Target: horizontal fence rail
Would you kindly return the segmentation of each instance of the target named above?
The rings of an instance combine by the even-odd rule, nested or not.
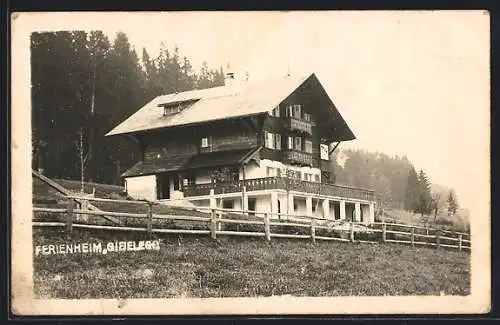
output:
[[[369,223],[335,220],[317,217],[290,215],[279,213],[266,213],[244,210],[204,207],[193,207],[171,206],[195,211],[205,216],[197,216],[155,213],[154,209],[160,203],[147,201],[117,200],[76,196],[67,196],[69,200],[67,208],[33,207],[34,216],[33,227],[65,227],[67,235],[71,237],[74,228],[145,232],[149,237],[154,233],[191,234],[210,235],[214,240],[219,236],[244,236],[265,237],[267,241],[276,238],[310,239],[314,244],[317,240],[330,241],[368,243],[393,243],[435,247],[436,248],[449,248],[461,250],[471,250],[470,234],[404,224],[379,222]],[[79,209],[73,199],[114,203],[141,204],[147,208],[145,213],[136,213]],[[82,223],[80,217],[99,217],[111,216],[129,221],[129,224],[119,225],[105,225]],[[62,217],[57,220],[37,220],[37,214],[48,214]]]

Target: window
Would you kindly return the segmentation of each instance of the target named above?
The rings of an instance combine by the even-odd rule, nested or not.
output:
[[[209,138],[207,137],[205,137],[201,139],[201,148],[208,148],[209,146]]]
[[[293,105],[287,105],[286,108],[286,116],[289,117],[293,117]]]
[[[179,105],[176,105],[172,106],[164,106],[164,115],[170,115],[175,114],[181,111],[181,106]]]
[[[274,149],[275,147],[275,143],[274,134],[266,131],[264,131],[265,143],[265,147],[267,148]]]
[[[290,135],[287,139],[287,149],[292,150],[293,150],[294,141],[292,136],[291,138]]]
[[[320,176],[316,174],[315,177],[315,182],[320,182]]]
[[[275,148],[279,150],[281,150],[282,146],[281,145],[281,134],[275,134]]]
[[[301,105],[296,105],[298,104],[294,105],[293,106],[293,117],[297,118],[301,118]]]
[[[296,179],[301,180],[302,176],[302,173],[299,171],[295,171],[294,175]]]
[[[302,151],[302,139],[299,137],[295,137],[294,140],[294,149],[298,151]]]
[[[308,153],[312,153],[312,141],[308,140],[305,140],[304,145],[305,146],[304,151]]]
[[[274,168],[270,167],[267,167],[266,170],[266,176],[269,177],[273,177],[274,175]]]
[[[311,115],[307,113],[304,113],[304,120],[309,121],[311,121]]]
[[[223,209],[233,209],[234,207],[234,200],[223,200]]]
[[[278,117],[280,117],[280,108],[278,104],[271,112],[270,114],[273,116]]]
[[[328,145],[324,144],[321,144],[320,147],[320,158],[323,160],[329,160],[329,150]]]
[[[281,177],[281,170],[282,169],[278,168],[276,170],[276,175],[277,177]]]
[[[195,183],[196,176],[194,171],[190,171],[189,173],[188,171],[184,180],[184,185],[194,185]]]

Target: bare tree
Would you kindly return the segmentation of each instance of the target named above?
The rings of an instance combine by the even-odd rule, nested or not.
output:
[[[284,184],[287,195],[287,201],[289,196],[291,190],[293,190],[297,188],[300,183],[300,180],[296,178],[296,173],[293,169],[287,168],[286,167],[283,171],[284,176],[283,181],[284,179]],[[287,215],[290,215],[290,206],[288,201],[287,206]]]
[[[87,166],[88,158],[88,152],[86,152],[86,148],[84,145],[84,132],[83,128],[80,128],[80,130],[78,134],[79,135],[79,139],[75,142],[75,146],[77,150],[80,162],[80,175],[81,187],[80,189],[81,193],[84,193],[84,179],[85,171]]]

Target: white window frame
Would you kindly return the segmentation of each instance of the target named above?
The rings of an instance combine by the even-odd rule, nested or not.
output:
[[[275,133],[275,149],[280,150],[282,149],[281,140],[281,134],[277,133],[276,135]]]
[[[329,160],[329,150],[328,145],[324,144],[320,144],[320,159],[323,160]]]
[[[274,168],[272,167],[267,166],[266,169],[266,177],[273,177],[275,176],[274,172]]]
[[[210,142],[209,137],[203,137],[201,140],[201,148],[209,148],[210,146]]]
[[[294,104],[293,107],[293,117],[300,119],[302,116],[301,105],[299,104]],[[298,114],[295,113],[298,112]]]
[[[275,140],[274,133],[268,132],[269,131],[264,131],[264,142],[265,147],[271,149],[275,149]]]
[[[300,137],[295,137],[294,140],[294,150],[298,151],[302,151],[302,138]]]
[[[304,112],[303,115],[305,121],[311,121],[311,114]]]
[[[280,117],[280,108],[278,104],[273,110],[273,116],[278,117]]]
[[[304,143],[304,151],[307,153],[311,153],[312,155],[312,141],[310,140],[305,140]]]
[[[288,136],[287,139],[287,149],[289,150],[293,150],[294,148],[294,138],[290,136]]]
[[[286,116],[289,117],[293,117],[293,105],[287,105],[286,108]]]

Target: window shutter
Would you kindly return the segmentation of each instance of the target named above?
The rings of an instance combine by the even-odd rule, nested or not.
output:
[[[293,150],[294,146],[293,141],[294,141],[292,137],[289,136],[288,139],[288,147],[286,147],[290,150]]]
[[[281,148],[281,134],[276,134],[275,137],[276,145],[276,149],[281,150],[282,146]]]

